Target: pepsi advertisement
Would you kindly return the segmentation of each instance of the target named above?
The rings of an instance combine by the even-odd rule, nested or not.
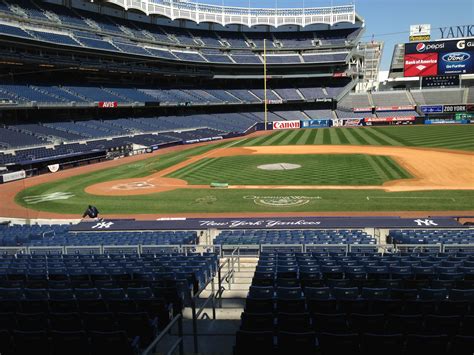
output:
[[[418,76],[423,77],[428,76],[449,75],[470,74],[474,74],[474,38],[469,39],[465,39],[445,41],[409,43],[405,44],[405,61],[404,72],[406,77],[413,77]]]

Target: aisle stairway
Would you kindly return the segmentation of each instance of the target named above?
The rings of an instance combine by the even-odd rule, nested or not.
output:
[[[214,355],[221,354],[223,355],[232,354],[232,349],[235,343],[235,334],[240,325],[240,317],[244,307],[247,294],[256,268],[257,258],[242,258],[239,271],[236,263],[236,266],[233,283],[232,282],[229,289],[228,283],[224,284],[225,290],[222,295],[221,304],[222,308],[216,308],[216,319],[203,319],[198,320],[198,338],[199,354]],[[193,349],[192,314],[191,308],[186,308],[183,313],[184,317],[185,353],[191,353]],[[206,299],[211,292],[210,284],[202,294],[202,299]],[[212,318],[212,308],[205,308],[204,312]]]

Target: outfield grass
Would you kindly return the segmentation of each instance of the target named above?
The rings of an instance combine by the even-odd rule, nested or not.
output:
[[[390,157],[355,154],[342,155],[338,154],[316,155],[265,155],[239,156],[215,158],[207,158],[183,168],[169,175],[169,177],[184,179],[190,184],[199,185],[208,185],[214,182],[224,182],[233,185],[374,185],[381,185],[388,180],[411,178],[409,174],[394,162]],[[294,170],[268,171],[257,168],[261,165],[280,163],[298,164],[302,167]]]
[[[297,145],[370,145],[397,146],[408,146],[441,148],[474,151],[474,125],[454,125],[452,126],[400,126],[378,127],[350,128],[333,128],[298,130],[283,131],[277,132],[267,136],[245,139],[238,144],[238,146]]]
[[[259,190],[183,189],[155,194],[123,197],[100,197],[88,195],[80,191],[84,186],[70,185],[69,189],[54,189],[50,191],[67,191],[76,194],[72,199],[47,202],[27,206],[39,210],[60,213],[65,213],[81,215],[88,204],[95,204],[103,214],[132,214],[177,213],[267,212],[322,212],[326,211],[345,212],[372,211],[376,212],[389,211],[460,211],[473,209],[474,191],[437,191],[388,193],[379,190]],[[262,206],[255,203],[253,196],[262,197],[274,196],[279,198],[287,196],[296,196],[309,197],[309,202],[304,205],[292,207],[280,207]],[[26,195],[35,194],[40,191],[32,189],[27,190]]]

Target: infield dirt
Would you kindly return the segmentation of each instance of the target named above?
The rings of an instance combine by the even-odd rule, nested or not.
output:
[[[221,148],[190,158],[183,162],[144,178],[138,179],[124,179],[105,182],[89,186],[85,191],[90,194],[106,196],[122,196],[154,193],[183,188],[201,189],[210,187],[206,185],[189,185],[185,180],[166,178],[167,175],[206,158],[227,157],[241,155],[271,155],[300,154],[304,155],[317,154],[359,154],[390,156],[414,177],[410,179],[393,180],[378,186],[340,185],[319,185],[315,186],[281,185],[233,185],[228,188],[235,189],[302,189],[306,190],[323,189],[374,189],[392,192],[433,190],[474,190],[474,153],[458,151],[419,148],[367,146],[324,146],[274,146]],[[126,189],[118,189],[117,186],[131,186]],[[139,183],[146,183],[147,187],[141,187]]]

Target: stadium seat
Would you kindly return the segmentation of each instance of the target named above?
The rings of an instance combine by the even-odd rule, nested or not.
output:
[[[126,333],[122,331],[103,332],[93,331],[90,332],[91,350],[91,355],[98,355],[106,353],[111,353],[119,355],[134,355],[138,350],[139,346],[139,337],[134,338],[130,341],[127,337]]]
[[[85,330],[83,325],[81,316],[77,313],[50,313],[49,318],[50,326],[51,330],[62,332],[79,332]]]
[[[247,331],[269,331],[273,332],[274,328],[274,317],[272,313],[253,313],[243,312],[241,316],[242,323],[241,324],[241,329]]]
[[[43,353],[49,353],[51,348],[50,347],[50,341],[48,337],[47,332],[43,330],[44,331],[14,331],[13,335],[15,350],[14,354],[22,355],[26,355],[36,353],[40,348]]]
[[[316,347],[316,334],[313,332],[299,332],[295,330],[291,332],[283,331],[279,331],[277,335],[278,351],[279,354],[287,354],[292,353],[296,348],[299,354],[314,354]]]
[[[443,334],[432,335],[412,334],[408,334],[407,337],[406,354],[411,355],[420,354],[420,352],[424,352],[428,354],[443,355],[447,353],[448,336]]]
[[[349,354],[353,354],[355,355],[360,354],[360,349],[359,336],[354,333],[342,333],[338,334],[332,333],[323,333],[318,336],[321,352],[324,355]]]
[[[51,339],[52,355],[60,355],[64,354],[79,355],[90,355],[90,348],[89,339],[87,335],[84,331],[51,331]]]
[[[309,313],[283,313],[279,312],[277,316],[277,327],[278,331],[293,332],[307,332],[311,330],[311,324],[310,317]]]
[[[402,334],[381,334],[365,333],[362,338],[362,353],[368,355],[374,355],[379,354],[382,350],[385,355],[396,355],[403,354],[404,348],[404,339]]]
[[[245,355],[251,353],[271,354],[275,352],[275,347],[273,337],[273,332],[265,331],[255,332],[239,330],[236,334],[236,342],[235,351],[236,355]]]

